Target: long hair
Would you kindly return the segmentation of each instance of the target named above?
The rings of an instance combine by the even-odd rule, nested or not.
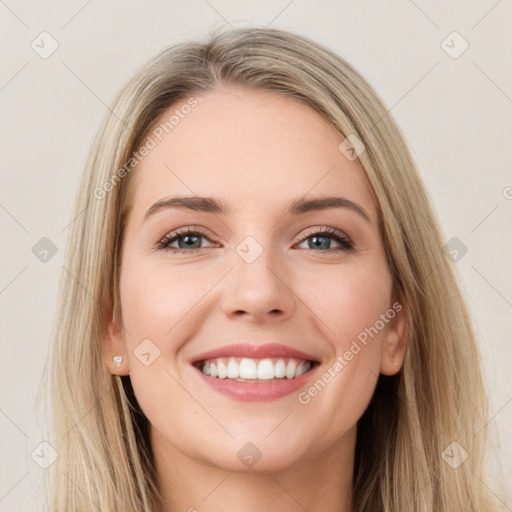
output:
[[[58,312],[45,372],[47,407],[51,412],[49,441],[59,456],[47,471],[47,503],[50,511],[69,512],[86,510],[156,512],[160,497],[150,444],[148,422],[138,404],[128,377],[114,377],[103,362],[99,339],[119,299],[120,256],[126,215],[130,208],[130,187],[135,152],[142,146],[156,120],[175,103],[226,85],[269,91],[297,100],[317,111],[342,137],[356,136],[366,147],[358,158],[372,188],[379,213],[379,224],[394,285],[408,313],[408,346],[402,369],[393,377],[380,376],[374,395],[358,424],[354,474],[354,512],[380,512],[490,512],[498,509],[486,484],[485,459],[487,407],[475,334],[454,266],[445,249],[441,229],[403,135],[380,97],[358,72],[339,55],[303,36],[279,29],[244,28],[214,33],[208,40],[172,44],[143,66],[121,91],[106,116],[91,148],[75,204],[59,293]],[[457,467],[449,463],[454,454],[465,461]]]

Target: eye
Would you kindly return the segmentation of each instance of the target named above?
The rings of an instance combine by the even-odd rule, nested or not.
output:
[[[188,252],[195,252],[203,248],[201,242],[201,238],[207,238],[206,235],[196,228],[194,227],[189,227],[185,228],[179,229],[165,236],[157,245],[157,249],[170,251],[171,253]],[[178,242],[178,247],[170,245],[176,242]]]
[[[308,233],[301,243],[309,240],[308,246],[307,248],[316,252],[322,252],[345,251],[349,252],[355,250],[352,241],[342,232],[334,228],[327,227],[321,229],[315,228]],[[331,239],[335,240],[341,247],[332,249],[330,240]],[[327,249],[319,251],[315,249]]]
[[[193,253],[207,247],[202,245],[201,238],[209,239],[204,232],[195,227],[188,227],[176,230],[166,236],[156,244],[156,249],[168,251],[172,253]],[[309,231],[301,243],[310,240],[307,249],[319,252],[353,251],[355,250],[352,242],[344,233],[334,228],[327,227],[322,229],[315,228]],[[341,246],[338,248],[332,248],[330,240],[333,240]],[[209,247],[215,247],[214,243]],[[179,245],[173,246],[176,242]],[[320,251],[316,249],[324,249]]]

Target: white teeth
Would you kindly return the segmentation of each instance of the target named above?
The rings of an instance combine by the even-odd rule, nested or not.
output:
[[[296,370],[295,376],[298,377],[306,373],[309,368],[307,362],[303,362],[299,364]],[[219,370],[219,374],[220,376],[220,372]]]
[[[247,379],[257,379],[257,366],[255,361],[251,359],[243,358],[240,363],[239,370],[240,378]]]
[[[290,379],[294,377],[295,375],[297,363],[293,360],[290,360],[287,365],[286,368],[285,374],[288,379]]]
[[[259,362],[258,367],[257,378],[261,380],[270,380],[274,378],[274,365],[270,359],[264,359]]]
[[[205,375],[222,379],[232,379],[241,381],[248,380],[263,380],[270,381],[276,379],[290,379],[299,377],[307,372],[311,367],[312,362],[293,358],[285,358],[275,359],[267,358],[258,360],[247,358],[217,358],[203,364],[202,370]]]
[[[218,361],[217,366],[218,377],[221,379],[223,379],[227,377],[227,368],[225,364],[221,361]]]
[[[275,377],[278,378],[284,378],[286,374],[286,366],[283,360],[279,359],[276,364],[274,368]]]
[[[227,372],[227,377],[231,379],[235,379],[239,377],[240,375],[239,364],[238,366],[237,362],[232,359],[229,360]]]
[[[302,364],[301,372],[299,375],[296,371],[296,373],[295,377],[298,377],[308,372],[311,368],[311,366],[312,366],[310,361],[304,361]]]

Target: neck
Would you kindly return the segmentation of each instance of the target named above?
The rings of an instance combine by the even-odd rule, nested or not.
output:
[[[226,510],[242,510],[246,512],[295,512],[305,510],[309,512],[351,512],[354,457],[356,434],[355,426],[338,443],[322,453],[315,453],[306,460],[295,461],[292,465],[278,471],[260,471],[242,472],[226,469],[189,457],[161,436],[155,429],[151,428],[151,441],[154,454],[159,486],[164,502],[158,512],[220,512]]]

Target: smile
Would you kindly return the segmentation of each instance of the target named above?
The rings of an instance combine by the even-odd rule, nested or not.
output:
[[[190,361],[195,370],[195,374],[207,385],[210,390],[235,400],[249,401],[254,402],[276,400],[299,391],[312,379],[321,363],[314,356],[282,344],[271,343],[262,345],[240,344],[229,345],[212,350],[197,356]]]
[[[197,367],[201,369],[204,374],[211,377],[219,379],[228,379],[235,380],[239,382],[261,382],[265,383],[283,379],[294,379],[308,372],[312,367],[314,362],[303,359],[293,358],[269,358],[259,359],[230,357],[228,358],[216,358],[197,363]]]

